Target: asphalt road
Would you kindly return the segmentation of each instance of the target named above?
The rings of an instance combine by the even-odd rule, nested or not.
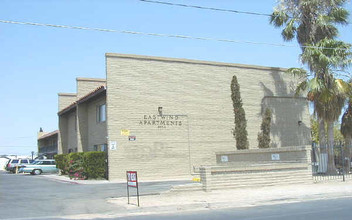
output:
[[[66,182],[59,182],[42,176],[37,176],[20,174],[18,175],[0,171],[0,219],[29,218],[40,218],[44,219],[49,216],[59,216],[98,213],[103,213],[105,214],[118,212],[120,208],[115,205],[106,202],[107,198],[126,197],[126,184],[118,183],[110,183],[89,185],[77,184],[73,184]],[[171,181],[167,182],[158,182],[140,183],[140,190],[141,198],[145,195],[158,193],[170,189],[172,185],[183,184],[187,182],[181,181]]]
[[[306,202],[283,204],[279,205],[261,206],[246,208],[227,209],[192,212],[179,214],[163,215],[159,215],[141,216],[117,218],[120,220],[159,220],[163,219],[174,220],[352,220],[352,214],[351,210],[352,206],[352,198],[345,198],[341,199],[321,200]]]

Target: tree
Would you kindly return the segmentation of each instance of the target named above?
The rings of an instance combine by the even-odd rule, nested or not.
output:
[[[237,80],[237,77],[234,75],[231,82],[231,96],[233,103],[233,107],[235,119],[234,124],[235,122],[235,129],[233,130],[233,134],[236,140],[236,148],[239,150],[244,149],[248,149],[248,145],[249,146],[247,137],[248,135],[246,128],[247,126],[247,122],[245,116],[245,112],[242,106],[242,101],[240,93],[240,87]]]
[[[279,4],[272,14],[270,21],[275,27],[283,27],[282,36],[285,41],[290,41],[296,38],[302,49],[302,60],[306,63],[313,74],[313,78],[310,82],[306,81],[300,86],[305,86],[309,85],[311,90],[308,94],[308,96],[314,104],[315,110],[319,123],[319,139],[321,147],[326,148],[325,136],[325,122],[328,122],[328,139],[332,141],[331,131],[333,127],[331,122],[340,111],[340,105],[343,99],[339,92],[335,88],[335,82],[334,75],[325,68],[320,68],[323,66],[332,69],[332,66],[326,65],[326,61],[332,61],[331,59],[321,60],[317,57],[311,57],[312,53],[317,52],[324,55],[324,51],[316,51],[312,50],[304,55],[306,50],[311,48],[306,46],[319,46],[319,42],[323,44],[328,44],[327,40],[335,38],[338,34],[338,30],[335,25],[340,24],[347,24],[349,13],[343,7],[347,0],[281,0]],[[333,172],[334,166],[333,156],[329,154],[329,171]],[[338,108],[334,109],[332,104],[328,100],[334,101]],[[334,150],[328,149],[330,154]],[[331,89],[335,90],[332,92],[328,91]],[[328,112],[332,110],[331,114]],[[326,58],[327,56],[322,56]],[[332,147],[330,142],[330,147]]]
[[[277,7],[274,9],[269,22],[276,27],[283,27],[282,36],[285,41],[292,41],[295,37],[301,46],[303,52],[306,44],[314,44],[325,38],[334,39],[338,34],[338,30],[335,25],[340,24],[348,24],[348,20],[349,12],[345,9],[343,7],[347,0],[281,0]]]
[[[258,148],[269,148],[270,146],[270,130],[271,126],[272,114],[271,110],[268,108],[266,108],[264,114],[262,121],[261,127],[261,131],[262,132],[258,133]]]
[[[303,91],[308,91],[307,96],[308,100],[313,102],[314,106],[314,112],[318,119],[319,123],[319,143],[323,153],[328,153],[328,173],[335,173],[336,171],[334,164],[334,153],[333,149],[334,143],[334,123],[340,115],[345,102],[345,98],[351,93],[351,86],[341,79],[337,79],[333,76],[337,75],[337,71],[342,70],[349,66],[352,62],[352,54],[350,50],[351,46],[341,41],[337,41],[325,38],[317,43],[306,48],[305,49],[301,56],[302,63],[307,65],[310,71],[314,73],[314,77],[306,80],[299,84],[296,90],[296,95]],[[308,75],[308,73],[302,69],[292,68],[287,71],[295,75]],[[326,143],[325,127],[325,123],[327,126],[327,141]]]

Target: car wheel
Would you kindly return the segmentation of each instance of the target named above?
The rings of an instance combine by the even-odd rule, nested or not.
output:
[[[43,170],[37,169],[32,171],[33,175],[39,175],[43,172],[41,171]]]

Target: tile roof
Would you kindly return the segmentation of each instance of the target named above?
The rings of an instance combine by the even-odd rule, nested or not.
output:
[[[60,132],[57,130],[54,131],[49,133],[48,133],[38,138],[38,140],[40,140],[57,134]]]
[[[89,100],[90,99],[103,92],[106,91],[106,86],[104,85],[102,85],[98,87],[97,88],[86,95],[84,96],[72,103],[70,105],[63,109],[58,112],[58,115],[61,115],[75,108],[77,104],[79,104]]]

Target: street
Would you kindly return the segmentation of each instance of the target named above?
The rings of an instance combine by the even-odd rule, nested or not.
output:
[[[295,202],[280,197],[274,201],[273,205],[261,205],[261,203],[251,203],[257,205],[249,206],[246,208],[235,208],[219,209],[220,207],[214,209],[210,208],[186,211],[174,210],[168,213],[174,214],[154,214],[161,211],[149,212],[148,209],[138,209],[134,206],[129,207],[106,202],[110,198],[126,197],[126,183],[120,183],[88,184],[81,184],[64,182],[49,178],[44,175],[36,176],[19,174],[18,175],[0,172],[0,219],[22,220],[39,219],[110,219],[135,220],[156,220],[160,219],[183,220],[191,219],[200,220],[206,219],[217,220],[233,219],[244,220],[277,220],[281,219],[290,220],[302,220],[307,219],[312,220],[316,219],[323,220],[334,219],[343,220],[351,219],[352,197],[346,197],[350,194],[346,185],[336,183],[330,186],[341,188],[344,193],[340,194],[336,193],[337,197],[333,199],[332,194],[313,194],[320,195],[322,199],[316,197],[312,200],[302,201],[298,199],[304,197],[295,197]],[[143,202],[143,196],[151,195],[166,191],[173,185],[184,184],[184,181],[171,181],[167,182],[149,182],[140,184],[141,194],[141,199]],[[310,195],[304,194],[307,198]],[[276,190],[281,190],[284,188],[279,188]],[[236,197],[241,195],[236,194]]]
[[[83,214],[98,213],[103,213],[105,214],[117,212],[122,209],[115,205],[106,202],[106,198],[126,197],[126,183],[110,183],[89,185],[73,184],[65,182],[54,181],[42,175],[38,176],[18,174],[20,175],[11,174],[6,172],[0,171],[0,219],[27,218],[40,218],[51,216],[59,216]],[[170,189],[171,185],[186,183],[183,181],[171,181],[167,182],[160,182],[140,183],[140,188],[141,200],[143,195],[154,194]]]
[[[120,220],[157,220],[161,219],[176,220],[229,220],[227,219],[236,220],[283,220],[281,219],[290,220],[350,220],[351,216],[352,198],[344,198],[340,199],[320,200],[307,202],[293,203],[265,206],[259,206],[248,208],[240,208],[216,210],[203,211],[166,215],[160,215],[142,216],[117,218]]]

